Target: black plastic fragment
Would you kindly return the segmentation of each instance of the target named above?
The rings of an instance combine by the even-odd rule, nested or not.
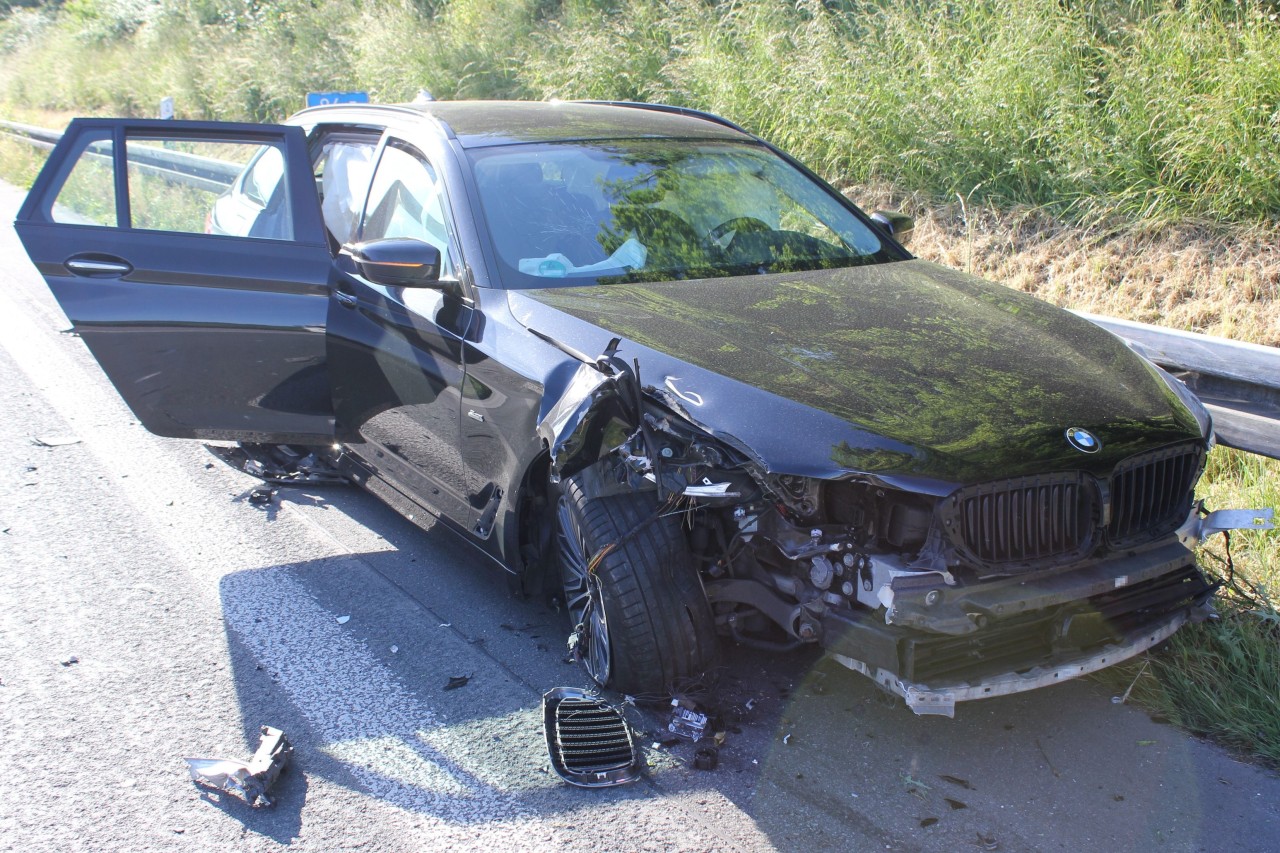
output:
[[[718,748],[708,746],[700,748],[694,753],[694,765],[696,769],[709,771],[717,768],[718,764]]]
[[[344,484],[349,481],[333,467],[322,455],[323,449],[296,446],[249,443],[241,443],[233,447],[205,445],[208,450],[229,466],[270,483],[281,485],[311,485]]]
[[[631,731],[619,710],[580,689],[567,687],[557,687],[543,695],[544,729],[553,770],[566,782],[579,787],[606,787],[629,783],[639,778],[638,757]]]
[[[270,504],[276,493],[275,489],[263,487],[253,489],[249,494],[248,502],[253,505],[261,506]]]

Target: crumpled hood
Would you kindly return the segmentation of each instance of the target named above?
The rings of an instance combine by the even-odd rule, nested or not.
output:
[[[834,270],[688,281],[510,292],[511,308],[521,322],[594,356],[611,334],[623,338],[622,357],[639,357],[643,382],[680,394],[689,416],[715,433],[730,435],[752,449],[773,470],[822,477],[857,470],[959,482],[977,482],[1053,470],[1086,469],[1102,475],[1128,454],[1201,435],[1195,418],[1143,361],[1113,336],[1089,322],[1026,295],[924,261],[916,260]],[[1103,451],[1086,456],[1070,446],[1063,435],[1069,427],[1084,427],[1102,438]]]

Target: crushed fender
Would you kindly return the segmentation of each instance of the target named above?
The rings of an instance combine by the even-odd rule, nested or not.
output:
[[[254,807],[271,806],[274,802],[266,795],[289,761],[293,748],[281,730],[268,726],[262,726],[259,746],[252,758],[246,763],[231,759],[185,758],[193,781],[236,794]]]

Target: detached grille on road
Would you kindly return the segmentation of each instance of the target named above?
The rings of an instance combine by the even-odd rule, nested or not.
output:
[[[1205,450],[1198,444],[1180,445],[1131,457],[1118,465],[1111,479],[1111,518],[1108,527],[1108,539],[1115,546],[1153,538],[1171,532],[1186,518],[1191,509],[1194,487],[1205,464]]]
[[[551,690],[543,696],[545,730],[552,766],[560,777],[571,784],[586,787],[599,787],[617,785],[632,781],[639,776],[635,747],[630,730],[618,710],[581,690],[563,687]]]
[[[1093,533],[1098,524],[1097,491],[1090,478],[1078,472],[1017,479],[968,487],[957,491],[948,498],[943,509],[943,522],[956,546],[974,562],[1003,569],[1040,567],[1048,563],[1069,561],[1081,555],[1092,543]]]

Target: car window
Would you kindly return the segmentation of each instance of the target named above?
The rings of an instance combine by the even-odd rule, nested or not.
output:
[[[377,139],[367,141],[345,140],[329,140],[322,145],[321,154],[316,163],[316,174],[319,179],[323,217],[327,229],[339,245],[348,243],[354,236],[369,188],[373,170],[373,158]]]
[[[393,141],[385,147],[374,174],[360,232],[360,240],[365,241],[383,238],[410,237],[426,241],[441,250],[441,277],[452,276],[453,267],[449,252],[452,245],[443,185],[431,164],[418,152],[409,146]]]
[[[730,276],[857,265],[889,259],[878,235],[831,192],[762,145],[670,139],[643,139],[503,146],[469,151],[487,225],[499,258],[504,287],[531,287]]]
[[[51,217],[55,222],[66,224],[117,226],[117,215],[115,200],[113,146],[110,138],[93,138],[99,134],[87,134],[83,145],[52,206]]]
[[[114,146],[108,131],[88,133],[51,206],[51,218],[58,223],[292,240],[293,230],[287,195],[283,190],[284,160],[281,149],[271,144],[153,132],[131,132],[125,139],[127,215],[117,209]]]
[[[133,228],[194,233],[204,233],[292,241],[294,234],[288,196],[284,189],[284,157],[277,145],[225,140],[168,138],[161,133],[130,134],[126,139],[130,223]]]

